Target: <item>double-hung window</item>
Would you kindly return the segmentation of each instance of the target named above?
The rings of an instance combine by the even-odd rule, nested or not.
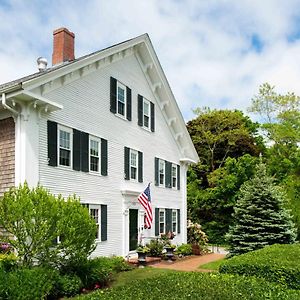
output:
[[[90,136],[89,139],[89,168],[90,172],[100,173],[100,139],[92,136]]]
[[[177,211],[178,210],[174,209],[172,211],[172,232],[177,232]]]
[[[144,98],[143,101],[143,126],[148,129],[152,128],[150,126],[151,119],[150,116],[150,102]]]
[[[165,209],[159,209],[159,232],[160,234],[164,234],[165,232]]]
[[[126,87],[122,84],[119,82],[117,82],[117,114],[122,116],[125,117],[126,117]]]
[[[100,206],[98,205],[91,205],[90,203],[89,207],[89,211],[90,215],[95,222],[97,227],[96,237],[95,237],[98,241],[100,238]]]
[[[62,166],[71,167],[72,165],[72,137],[73,133],[72,129],[59,125],[58,130],[58,145],[59,145],[58,149],[59,165]]]
[[[171,177],[172,183],[172,188],[178,189],[177,188],[177,165],[173,164],[172,163],[171,175],[172,179]]]
[[[130,179],[137,180],[138,176],[138,152],[134,150],[130,149]]]
[[[159,185],[162,186],[165,184],[165,161],[160,159],[159,162]]]

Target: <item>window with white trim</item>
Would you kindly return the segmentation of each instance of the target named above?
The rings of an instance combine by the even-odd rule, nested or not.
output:
[[[172,184],[172,188],[177,188],[177,165],[173,164],[172,165],[171,176]]]
[[[100,238],[100,205],[94,205],[90,204],[89,207],[89,211],[91,218],[95,221],[97,228],[96,237],[95,237],[98,241]]]
[[[89,136],[89,171],[91,172],[100,173],[100,139],[92,136]]]
[[[160,234],[164,234],[165,232],[165,209],[159,209],[159,232]]]
[[[165,184],[165,161],[160,159],[159,160],[159,185],[162,186]]]
[[[118,81],[117,82],[117,114],[122,116],[125,117],[126,115],[126,87]]]
[[[149,101],[144,98],[143,101],[143,126],[148,129],[152,128],[151,127],[151,123],[150,110],[150,101]]]
[[[174,209],[172,211],[172,232],[177,232],[177,211],[178,210]]]
[[[137,180],[138,178],[138,152],[135,150],[130,149],[130,159],[129,163],[130,169],[130,179]]]
[[[65,127],[60,125],[58,125],[58,148],[59,166],[63,166],[70,167],[72,166],[72,142],[73,142],[72,138],[73,134],[73,130],[70,128]]]

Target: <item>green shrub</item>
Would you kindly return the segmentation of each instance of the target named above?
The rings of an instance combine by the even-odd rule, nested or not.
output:
[[[96,284],[101,287],[106,286],[112,279],[113,274],[131,269],[131,266],[128,265],[122,257],[111,257],[113,258],[105,257],[96,257],[98,258],[83,260],[75,264],[71,264],[65,267],[61,270],[63,274],[76,274],[81,280],[84,287],[89,289],[93,289]]]
[[[79,293],[83,285],[81,280],[77,275],[73,274],[71,275],[60,275],[55,283],[56,291],[54,295],[61,296],[65,296],[70,297],[75,295]]]
[[[55,279],[55,271],[51,272],[52,271],[42,268],[35,267],[30,269],[28,268],[22,268],[9,272],[0,272],[2,277],[0,281],[0,299],[15,300],[30,300],[43,299],[50,294],[51,289],[52,290]]]
[[[264,278],[269,281],[280,283],[290,288],[296,289],[300,289],[300,265],[299,261],[300,253],[300,244],[294,244],[292,245],[276,245],[268,246],[264,248],[231,258],[222,263],[219,269],[220,273],[226,273],[250,276],[255,276]]]
[[[300,292],[286,289],[282,286],[270,283],[255,277],[249,278],[238,276],[219,274],[210,274],[191,272],[182,272],[180,273],[170,273],[149,279],[137,280],[125,285],[105,290],[100,290],[88,295],[79,297],[78,299],[87,300],[96,300],[101,299],[105,300],[112,299],[133,300],[131,299],[139,300],[150,299],[148,300],[166,299],[179,300],[184,299],[215,300],[233,300],[250,299],[254,300],[261,299],[286,300],[298,300],[300,296]]]
[[[178,246],[175,252],[178,255],[187,256],[192,254],[192,245],[190,244],[180,244],[182,245]]]
[[[3,268],[4,271],[9,271],[15,268],[16,268],[17,264],[17,258],[15,254],[13,253],[9,253],[11,254],[0,254],[0,267]]]
[[[158,239],[152,239],[146,246],[150,249],[149,253],[146,255],[153,257],[158,257],[162,256],[162,252],[164,248],[164,244],[162,240]]]
[[[88,210],[81,205],[78,198],[74,196],[65,199],[60,196],[56,197],[47,190],[40,186],[30,189],[26,183],[16,188],[12,188],[4,194],[0,201],[0,225],[8,234],[0,238],[5,242],[9,242],[13,248],[17,251],[20,264],[24,266],[33,266],[37,261],[41,265],[59,266],[67,264],[71,260],[75,262],[89,256],[94,249],[94,245],[96,229],[96,225],[94,221],[90,216]],[[59,236],[63,237],[60,243],[52,243]],[[11,240],[11,236],[17,237]]]

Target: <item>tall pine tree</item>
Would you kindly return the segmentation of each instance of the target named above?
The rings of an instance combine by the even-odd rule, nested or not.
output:
[[[229,231],[227,235],[227,240],[230,245],[230,256],[237,255],[262,248],[267,245],[276,244],[289,244],[294,242],[296,237],[295,228],[290,215],[288,211],[284,208],[285,196],[279,188],[274,183],[272,178],[266,174],[266,167],[261,161],[257,167],[256,172],[253,178],[243,184],[240,190],[240,195],[234,210],[234,225],[230,227]]]

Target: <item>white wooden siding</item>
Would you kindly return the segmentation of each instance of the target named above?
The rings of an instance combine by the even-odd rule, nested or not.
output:
[[[43,95],[47,98],[63,105],[65,109],[50,114],[46,119],[45,115],[40,121],[39,142],[39,179],[41,184],[56,194],[67,196],[74,193],[80,197],[82,202],[97,204],[106,204],[108,209],[108,237],[107,241],[99,243],[93,255],[125,255],[124,224],[124,199],[120,190],[133,190],[142,192],[148,183],[152,182],[151,189],[153,212],[155,207],[172,208],[176,209],[185,207],[183,198],[186,186],[182,179],[186,177],[182,174],[180,191],[162,187],[156,187],[154,183],[154,156],[179,164],[180,155],[179,150],[141,69],[135,57],[131,56],[87,75],[78,80]],[[108,140],[108,177],[55,167],[47,166],[47,118],[60,124],[83,131]],[[123,120],[110,112],[110,76],[114,77],[125,85],[132,89],[132,121]],[[124,179],[124,146],[143,152],[143,183],[132,182]],[[150,132],[137,125],[137,97],[138,93],[155,103],[155,133]],[[181,218],[181,232],[185,231],[183,212]],[[177,242],[183,242],[184,233],[175,238]],[[153,228],[147,235],[154,236],[154,221]],[[183,172],[186,168],[181,168]]]

